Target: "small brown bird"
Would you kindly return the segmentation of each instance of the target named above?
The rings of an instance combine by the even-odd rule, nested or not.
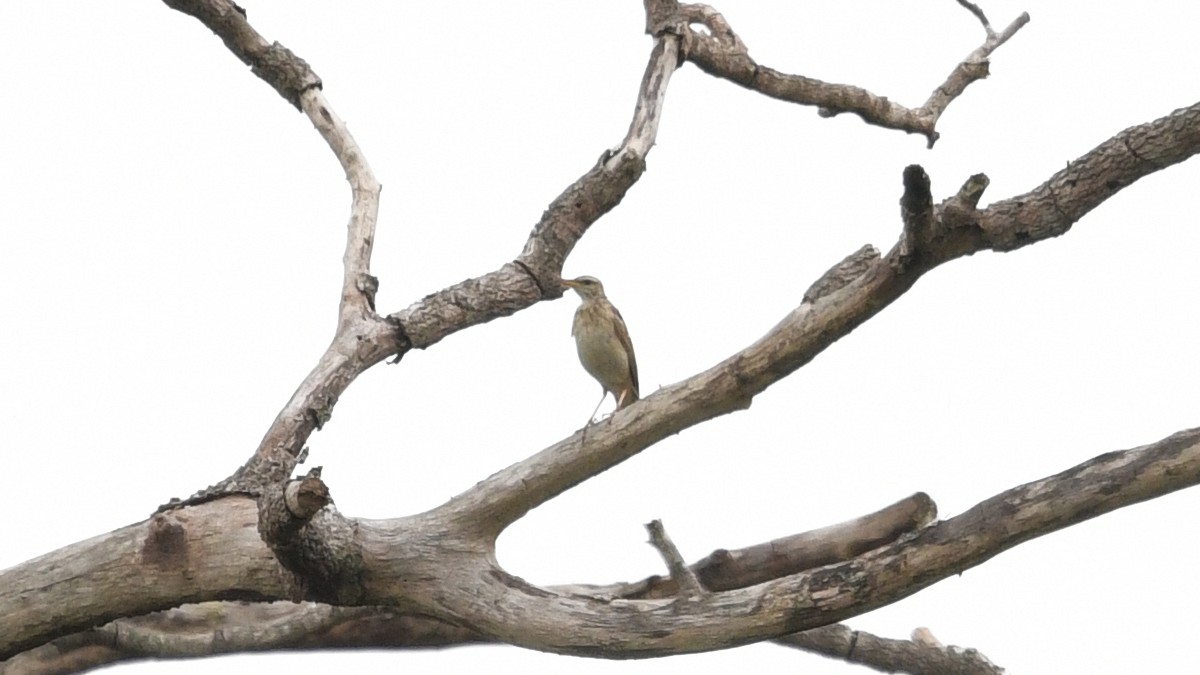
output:
[[[575,290],[583,300],[575,315],[572,330],[580,360],[586,371],[602,385],[603,393],[597,410],[607,394],[612,393],[617,403],[616,410],[620,410],[639,399],[639,389],[637,367],[633,347],[623,318],[618,310],[606,297],[603,286],[599,280],[590,276],[582,276],[572,280],[563,280],[563,284]]]

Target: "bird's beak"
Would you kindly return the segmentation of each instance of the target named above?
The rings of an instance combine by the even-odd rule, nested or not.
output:
[[[563,285],[573,289],[578,288],[578,284],[574,280],[562,279],[560,281]]]

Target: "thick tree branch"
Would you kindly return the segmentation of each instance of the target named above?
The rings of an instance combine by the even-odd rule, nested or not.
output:
[[[183,658],[243,651],[356,647],[414,647],[445,646],[487,641],[486,636],[427,617],[403,615],[382,607],[348,608],[309,603],[254,604],[209,602],[111,623],[100,628],[60,638],[0,665],[0,675],[6,675],[9,666],[22,674],[77,672],[106,663],[146,658]],[[686,573],[712,591],[740,588],[850,558],[893,541],[930,523],[937,509],[926,495],[919,493],[878,511],[837,525],[790,536],[740,550],[718,550],[688,568]],[[672,597],[679,591],[674,579],[652,576],[642,581],[601,586],[555,586],[553,592],[607,598],[639,599]],[[842,659],[840,642],[814,638],[813,651]]]
[[[464,646],[494,642],[473,631],[425,616],[400,614],[382,607],[347,608],[311,603],[255,603],[212,602],[186,606],[164,612],[110,623],[96,629],[61,638],[0,664],[0,675],[64,675],[83,672],[108,664],[149,659],[187,659],[245,652],[288,651],[327,649],[403,649]],[[837,624],[778,638],[777,643],[841,661],[862,665],[884,672],[902,671],[919,675],[994,675],[1002,671],[975,650],[941,646],[920,640],[894,640]]]
[[[849,560],[740,589],[715,592],[682,605],[663,600],[605,599],[535,587],[496,568],[490,548],[457,536],[458,522],[431,514],[387,521],[355,521],[363,552],[362,603],[394,606],[403,613],[424,614],[470,628],[496,640],[546,651],[615,658],[635,658],[727,648],[832,623],[897,600],[980,563],[1024,541],[1120,508],[1200,483],[1200,429],[1190,429],[1148,446],[1104,454],[1059,474],[1005,491],[953,518],[929,526],[908,537]],[[65,549],[0,573],[0,658],[6,658],[51,640],[116,618],[165,609],[177,604],[235,597],[262,599],[289,597],[296,587],[287,581],[266,546],[251,532],[256,512],[249,500],[233,497],[181,510]],[[115,590],[97,595],[98,588]]]
[[[1153,121],[1128,128],[1102,143],[1052,176],[1048,181],[1024,194],[993,203],[978,215],[977,224],[982,240],[976,247],[1002,251],[1012,250],[1066,233],[1075,222],[1108,199],[1143,177],[1188,159],[1200,152],[1200,102]]]
[[[208,602],[135,618],[119,620],[97,629],[66,636],[0,664],[0,675],[8,675],[10,667],[23,674],[78,672],[107,663],[146,658],[181,658],[246,651],[358,647],[421,647],[458,645],[490,640],[481,634],[428,617],[405,615],[383,607],[338,607],[309,603],[244,604]],[[839,524],[738,550],[718,550],[689,567],[688,572],[713,591],[739,588],[851,558],[929,524],[937,510],[928,496],[919,493],[879,511]],[[678,594],[674,579],[652,576],[641,581],[597,586],[555,586],[552,592],[609,598],[637,599],[670,597]],[[836,651],[823,651],[819,641],[815,651],[840,659]]]
[[[186,659],[247,652],[351,648],[413,648],[469,644],[483,639],[467,630],[425,617],[400,615],[381,607],[348,608],[312,603],[265,603],[207,602],[112,622],[98,628],[58,639],[0,663],[0,675],[63,675],[83,672],[111,663],[155,659]]]
[[[293,579],[279,565],[256,533],[257,510],[252,499],[234,496],[160,514],[144,522],[71,545],[0,572],[0,660],[60,636],[69,635],[116,618],[141,615],[185,603],[225,599],[287,599],[298,593]]]
[[[906,597],[940,580],[973,567],[1022,542],[1120,508],[1200,483],[1200,429],[1191,429],[1144,447],[1105,454],[1054,476],[1005,491],[951,519],[931,525],[913,536],[850,560],[746,588],[714,593],[683,605],[663,600],[598,602],[593,596],[562,595],[535,587],[495,569],[490,563],[464,573],[473,582],[469,591],[448,597],[441,585],[437,605],[447,614],[433,614],[452,622],[467,621],[480,632],[517,645],[558,653],[616,658],[637,658],[727,648],[832,623]],[[391,584],[401,584],[404,579],[390,578]]]

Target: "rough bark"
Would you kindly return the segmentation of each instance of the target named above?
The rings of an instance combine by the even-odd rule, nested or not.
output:
[[[337,331],[328,349],[270,425],[254,455],[226,481],[163,508],[148,520],[69,546],[0,573],[0,660],[0,672],[76,672],[112,660],[335,646],[425,646],[497,641],[558,653],[613,658],[637,658],[706,651],[773,639],[852,662],[924,672],[999,672],[979,654],[943,647],[927,638],[890,642],[830,624],[903,598],[1037,536],[1200,482],[1200,430],[1192,429],[1140,448],[1107,453],[1046,479],[1009,489],[948,520],[936,521],[933,501],[922,494],[859,520],[737,551],[720,551],[686,567],[660,525],[651,532],[671,574],[626,584],[539,588],[502,570],[494,558],[495,537],[535,507],[686,428],[741,408],[907,292],[921,276],[948,261],[984,250],[1007,251],[1061,235],[1090,210],[1143,177],[1200,152],[1200,103],[1118,133],[1028,192],[978,209],[988,178],[972,175],[954,195],[936,203],[931,179],[919,165],[904,169],[899,238],[886,255],[868,244],[834,266],[759,340],[709,368],[498,472],[431,512],[386,520],[360,520],[338,514],[319,472],[289,482],[309,436],[327,420],[341,393],[366,369],[412,350],[429,348],[453,333],[561,296],[561,265],[592,224],[618,205],[646,169],[673,71],[685,62],[769,96],[819,108],[825,116],[851,111],[872,124],[937,138],[936,122],[948,104],[987,72],[987,58],[1029,20],[1024,14],[997,34],[977,5],[958,0],[981,21],[987,37],[916,110],[855,87],[829,84],[760,67],[723,17],[711,7],[647,0],[647,31],[654,39],[628,134],[550,204],[516,259],[387,314],[377,311],[370,262],[381,190],[363,153],[323,96],[320,79],[302,59],[256,33],[239,6],[225,0],[165,0],[168,6],[197,18],[258,76],[307,116],[340,161],[352,190]],[[265,605],[264,601],[303,601],[329,604]]]
[[[1200,429],[1192,429],[1140,448],[1107,453],[1053,476],[1002,492],[957,516],[927,526],[896,541],[837,563],[798,573],[785,568],[779,577],[755,585],[686,598],[629,599],[567,589],[539,588],[505,572],[495,561],[489,538],[461,528],[460,513],[449,505],[420,516],[353,523],[354,544],[362,554],[350,594],[356,604],[386,606],[401,613],[429,616],[503,642],[556,653],[613,658],[637,658],[723,649],[826,625],[900,599],[980,563],[1017,544],[1120,508],[1200,483]],[[255,506],[245,498],[233,497],[189,507],[70,547],[5,571],[0,589],[0,656],[8,658],[54,639],[121,616],[135,616],[189,602],[235,598],[263,600],[293,599],[306,589],[291,580],[266,544],[250,531],[257,519]],[[320,590],[340,596],[341,588]]]
[[[183,659],[250,651],[291,651],[324,649],[441,648],[490,642],[478,633],[427,617],[404,615],[379,607],[348,608],[306,603],[212,603],[196,604],[146,616],[114,622],[94,630],[65,637],[19,655],[0,668],[7,675],[45,675],[78,672],[108,664],[149,659]],[[779,638],[777,644],[887,672],[903,671],[920,675],[989,675],[1004,672],[975,650],[943,645],[934,641],[916,637],[926,631],[915,631],[913,640],[888,639],[837,624]]]

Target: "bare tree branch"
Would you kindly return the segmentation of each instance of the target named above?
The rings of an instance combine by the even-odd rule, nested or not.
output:
[[[338,397],[361,372],[398,351],[404,342],[395,325],[375,314],[374,299],[378,283],[369,271],[381,189],[356,141],[321,93],[321,82],[308,64],[278,43],[269,43],[247,22],[244,10],[229,0],[163,0],[169,7],[193,16],[210,28],[239,59],[251,66],[254,72],[306,115],[329,146],[345,172],[352,194],[351,213],[347,227],[343,282],[337,331],[330,345],[267,430],[254,456],[234,476],[190,498],[193,502],[228,492],[260,493],[262,484],[281,481],[290,475],[309,435],[327,420]]]
[[[897,540],[928,525],[936,519],[937,507],[926,493],[917,493],[882,509],[844,522],[810,531],[791,535],[760,544],[735,550],[718,549],[688,567],[706,590],[719,591],[743,588],[849,559]],[[669,598],[679,595],[679,588],[674,578],[655,575],[638,581],[603,585],[567,585],[553,587],[557,591],[608,598],[638,599]]]
[[[375,279],[367,271],[378,207],[379,186],[349,133],[320,94],[320,82],[305,63],[280,46],[268,44],[248,23],[243,11],[228,0],[165,0],[170,7],[194,16],[217,34],[237,57],[253,66],[254,72],[307,114],[338,156],[351,184],[354,199],[348,233],[339,328],[329,348],[270,426],[254,457],[232,477],[175,506],[202,501],[227,492],[260,493],[262,484],[285,479],[291,472],[307,438],[328,419],[339,396],[361,372],[391,355],[402,356],[409,348],[427,348],[453,332],[519,311],[545,298],[561,297],[559,275],[565,258],[590,225],[619,202],[644,171],[645,157],[654,143],[669,78],[678,65],[678,37],[669,35],[656,38],[628,134],[620,147],[604,154],[600,163],[571,186],[553,202],[531,234],[520,257],[500,269],[440,291],[385,319],[374,313]]]
[[[334,604],[356,605],[361,603],[363,565],[355,524],[333,509],[329,490],[320,477],[320,467],[310,471],[307,476],[282,483],[267,484],[258,499],[258,532],[283,567],[294,573],[299,587],[295,596]]]
[[[233,496],[155,515],[152,519],[71,545],[0,572],[0,660],[62,636],[69,635],[116,618],[164,610],[183,603],[227,599],[292,599],[299,589],[260,538],[256,530],[257,512],[254,500]]]
[[[401,355],[410,348],[426,348],[452,332],[519,311],[546,297],[560,297],[562,290],[557,281],[564,259],[592,222],[615,206],[644,170],[645,157],[653,144],[669,77],[677,66],[680,49],[691,55],[694,32],[677,35],[665,27],[657,33],[630,128],[622,147],[603,156],[600,164],[573,185],[551,205],[526,242],[525,250],[514,263],[435,293],[384,320],[372,310],[376,282],[366,271],[378,202],[378,187],[348,132],[319,96],[319,82],[303,62],[262,39],[245,20],[245,15],[227,0],[169,0],[168,5],[197,17],[222,38],[232,51],[287,98],[299,103],[333,147],[355,189],[347,248],[341,319],[333,343],[269,428],[254,457],[231,478],[196,496],[194,500],[236,490],[258,494],[263,484],[284,479],[291,472],[307,438],[327,420],[338,397],[361,372],[392,354]],[[648,22],[677,28],[690,21],[702,21],[712,30],[712,43],[742,53],[746,48],[714,9],[696,5],[683,6],[675,19],[669,16],[674,3],[647,2]],[[299,84],[282,84],[294,81],[275,73],[305,73]]]
[[[958,64],[944,83],[935,89],[927,101],[919,108],[908,108],[856,86],[828,83],[800,75],[785,74],[757,63],[749,55],[749,51],[718,12],[707,5],[682,5],[681,10],[687,24],[700,24],[708,28],[708,36],[688,27],[682,33],[685,58],[708,73],[774,98],[803,105],[818,106],[821,116],[830,117],[843,113],[854,113],[869,124],[925,135],[931,148],[938,138],[935,127],[940,117],[951,102],[963,93],[970,84],[988,76],[988,57],[1030,20],[1028,13],[1021,14],[998,36],[984,20],[987,37],[984,43]],[[982,13],[976,6],[973,11],[982,18]]]
[[[656,519],[645,525],[650,537],[649,541],[660,554],[666,563],[670,576],[676,587],[678,598],[686,600],[706,595],[708,591],[703,587],[694,571],[686,565],[680,553],[673,542],[667,534],[661,520]]]
[[[754,396],[799,368],[906,292],[924,273],[949,260],[984,250],[1007,250],[1061,234],[1093,208],[1140,177],[1200,153],[1200,103],[1152,122],[1128,129],[1105,142],[1029,193],[977,210],[987,178],[981,174],[971,177],[956,194],[928,211],[920,167],[905,169],[915,182],[911,189],[922,192],[918,219],[908,225],[923,241],[920,256],[913,257],[907,233],[883,259],[854,254],[850,267],[859,275],[838,281],[838,290],[813,297],[811,288],[804,301],[758,341],[707,370],[676,384],[666,386],[613,416],[487,478],[443,507],[460,512],[462,522],[474,522],[492,537],[533,508],[577,484],[625,460],[653,444],[690,426],[749,406]]]
[[[544,651],[612,658],[638,658],[728,648],[829,624],[900,599],[1030,539],[1130,505],[1200,483],[1200,428],[1183,431],[1151,445],[1104,454],[1056,475],[1002,492],[958,515],[849,560],[742,588],[712,593],[681,605],[667,600],[606,598],[536,587],[499,569],[489,544],[461,531],[453,515],[430,513],[386,521],[355,520],[356,538],[362,549],[361,604],[393,606],[406,614],[423,614],[472,629],[492,639]],[[0,657],[5,659],[54,639],[116,618],[164,610],[180,603],[233,598],[256,600],[289,598],[296,589],[264,543],[251,532],[257,513],[249,499],[231,497],[186,508],[73,546],[0,572]],[[38,592],[38,604],[25,600]]]
[[[944,646],[920,640],[899,640],[880,637],[839,624],[836,624],[777,638],[778,643],[854,664],[861,665],[883,672],[901,672],[922,675],[1001,675],[1005,670],[997,666],[976,650]]]
[[[64,675],[83,672],[104,665],[148,659],[184,659],[243,652],[292,651],[324,649],[402,649],[467,646],[492,641],[470,630],[420,615],[404,615],[382,607],[343,608],[311,603],[212,603],[185,606],[164,612],[113,622],[93,630],[58,639],[0,664],[0,675]],[[903,671],[917,675],[993,675],[1003,672],[975,650],[941,646],[918,640],[894,640],[836,624],[778,638],[776,643],[885,672]]]
[[[652,147],[670,74],[676,68],[679,49],[693,61],[708,48],[725,50],[753,66],[742,43],[717,11],[702,5],[684,5],[672,19],[675,3],[647,2],[648,24],[660,25],[627,137],[620,149],[606,154],[599,165],[569,188],[551,206],[533,231],[516,263],[440,291],[383,320],[372,310],[376,281],[366,272],[378,203],[378,187],[351,136],[319,95],[320,82],[304,62],[277,45],[269,45],[246,21],[240,9],[227,0],[168,0],[168,5],[198,18],[217,34],[235,54],[290,101],[302,107],[337,154],[351,182],[355,199],[349,228],[341,319],[334,341],[265,434],[257,453],[236,475],[192,499],[238,490],[258,494],[261,484],[289,476],[306,439],[327,420],[338,397],[361,372],[392,354],[402,355],[407,349],[428,347],[452,332],[519,311],[542,299],[562,295],[558,280],[563,261],[590,224],[616,205],[644,170],[645,156]],[[693,30],[674,35],[686,22],[703,22],[713,34],[702,40]],[[871,122],[872,116],[852,105],[843,109],[858,112]],[[808,102],[840,110],[837,104],[813,100]],[[851,88],[837,88],[840,97]],[[932,135],[932,124],[923,133]]]
[[[934,90],[922,107],[930,119],[931,130],[951,102],[963,93],[969,85],[976,81],[987,77],[989,73],[989,58],[992,52],[1010,39],[1021,28],[1031,20],[1029,14],[1024,12],[1015,19],[999,34],[995,33],[979,7],[965,0],[957,0],[981,21],[987,36],[985,42],[966,57],[956,66],[944,83]],[[930,148],[936,142],[938,134],[934,132],[927,135]]]
[[[420,647],[461,645],[490,640],[483,635],[427,617],[406,615],[384,607],[334,607],[317,603],[280,603],[256,604],[207,602],[129,619],[122,619],[93,630],[62,637],[0,664],[0,675],[78,672],[107,663],[148,658],[184,658],[244,651],[360,647]],[[687,568],[685,574],[713,591],[740,588],[850,558],[893,541],[930,523],[937,509],[927,495],[919,493],[878,511],[843,523],[737,550],[720,549]],[[555,586],[553,592],[628,599],[663,598],[678,595],[676,579],[652,576],[641,581],[600,586]],[[802,648],[840,659],[845,646],[837,640],[813,637]]]
[[[215,33],[235,56],[251,67],[254,74],[274,88],[282,97],[298,109],[302,109],[301,96],[308,91],[321,88],[321,81],[304,61],[278,43],[269,43],[250,26],[246,19],[245,10],[230,0],[163,0],[168,7],[194,17]]]
[[[897,254],[893,259],[894,263],[900,266],[897,270],[903,272],[914,256],[920,255],[923,249],[931,245],[936,226],[934,207],[929,177],[920,166],[910,165],[904,170],[903,177],[904,192],[901,198],[901,217],[903,225],[903,231],[897,247]]]
[[[353,520],[336,513],[320,476],[286,485],[310,434],[326,422],[339,396],[360,373],[387,357],[430,346],[449,334],[560,296],[559,273],[574,244],[638,181],[655,140],[670,78],[682,59],[763,94],[821,108],[822,114],[856,113],[872,124],[924,134],[932,145],[939,114],[971,83],[987,75],[987,57],[1029,21],[1025,13],[997,35],[978,6],[958,0],[982,22],[988,36],[920,109],[908,109],[861,89],[785,74],[757,65],[725,19],[711,7],[646,0],[647,29],[655,38],[627,136],[549,206],[517,259],[489,273],[443,290],[385,318],[376,313],[370,264],[380,189],[360,149],[320,92],[321,82],[304,61],[253,31],[240,7],[227,0],[163,0],[200,20],[282,97],[305,113],[335,153],[352,188],[338,328],[331,345],[271,425],[254,456],[232,478],[153,518],[0,572],[0,658],[8,658],[56,640],[76,653],[75,664],[98,663],[107,655],[213,653],[217,639],[165,634],[159,618],[111,623],[111,635],[88,627],[197,601],[301,599],[386,608],[312,610],[229,637],[240,649],[288,647],[353,622],[397,618],[443,626],[430,640],[496,640],[558,653],[630,659],[725,648],[815,628],[896,601],[1033,537],[1200,482],[1200,429],[1187,430],[1149,446],[1103,455],[1057,475],[1006,491],[951,519],[924,527],[935,515],[924,494],[851,532],[838,529],[777,540],[736,556],[722,551],[689,568],[661,529],[654,538],[672,573],[669,581],[623,585],[611,594],[586,586],[538,588],[506,572],[495,563],[494,537],[531,509],[684,428],[749,405],[755,395],[799,368],[907,291],[924,273],[951,259],[983,250],[1009,250],[1064,233],[1092,208],[1141,177],[1200,153],[1200,103],[1115,135],[1031,192],[978,209],[988,178],[976,174],[954,195],[935,205],[930,177],[916,165],[905,170],[901,237],[886,257],[867,245],[838,264],[810,288],[796,307],[760,340],[704,372],[670,387],[500,472],[427,514],[381,521]],[[922,672],[997,672],[991,664],[924,639],[877,646],[931,660]],[[838,626],[812,633],[804,648],[870,662],[859,634]],[[234,605],[204,605],[193,611],[220,614]],[[259,495],[257,505],[230,492]]]
[[[1200,151],[1200,102],[1174,111],[1165,117],[1128,128],[1102,143],[1052,176],[1049,180],[1030,191],[992,204],[985,210],[979,212],[977,224],[984,248],[1007,252],[1067,232],[1080,218],[1123,189],[1145,176],[1189,159]]]
[[[986,16],[981,8],[977,5],[967,0],[957,0],[959,4],[968,10],[980,21],[989,37],[993,36],[994,32]]]
[[[411,348],[424,349],[457,331],[517,312],[541,300],[561,297],[560,273],[566,257],[592,224],[620,202],[645,169],[645,159],[654,144],[670,77],[678,65],[678,38],[668,35],[656,39],[639,90],[634,113],[627,135],[620,146],[603,154],[597,165],[556,198],[533,229],[519,257],[495,272],[465,281],[432,294],[388,318],[401,326]]]
[[[850,560],[746,588],[715,593],[682,606],[662,600],[596,602],[594,598],[556,595],[499,572],[474,569],[464,576],[484,581],[459,597],[437,596],[450,621],[469,621],[478,630],[506,642],[557,653],[628,658],[665,655],[696,649],[721,649],[831,623],[911,595],[941,579],[968,569],[1019,543],[1122,507],[1200,483],[1200,429],[1191,429],[1144,447],[1102,455],[1054,476],[1005,491],[955,517],[927,527],[913,536]]]

